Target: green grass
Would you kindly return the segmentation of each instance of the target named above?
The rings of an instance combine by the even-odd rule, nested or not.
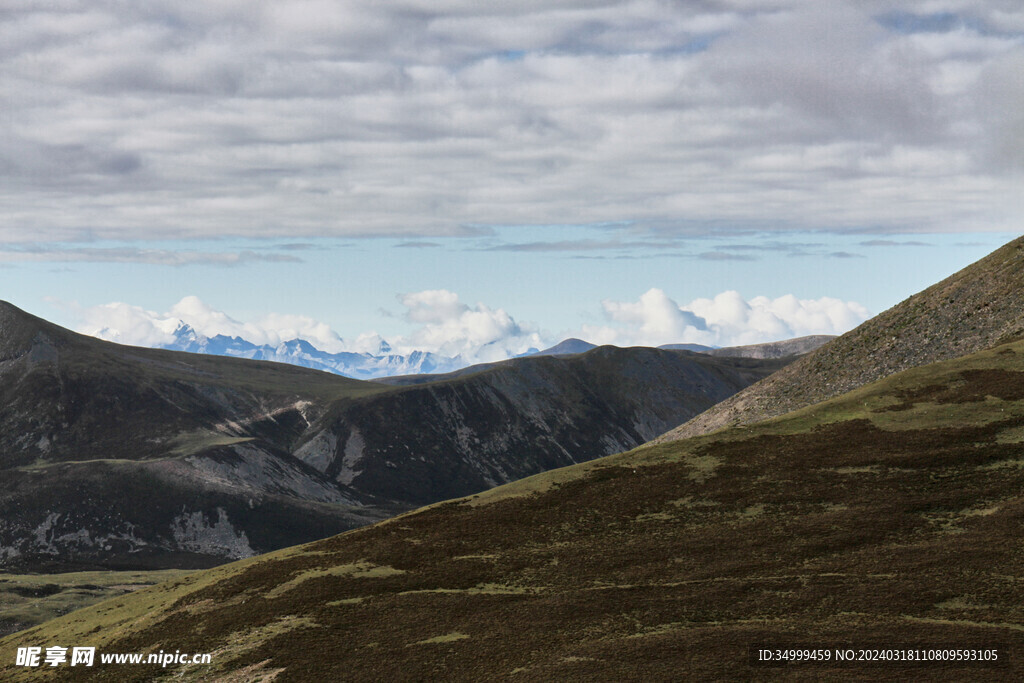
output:
[[[437,636],[412,643],[412,645],[420,645],[441,644],[450,643],[466,639],[467,639],[471,636],[458,632],[449,633]]]
[[[1024,400],[1001,400],[983,393],[960,400],[941,403],[925,400],[913,401],[906,410],[891,410],[907,402],[900,394],[914,390],[930,389],[941,395],[940,389],[954,392],[965,385],[964,373],[993,370],[1015,379],[1014,373],[1024,372],[1024,342],[1014,342],[957,359],[939,362],[911,369],[885,379],[877,381],[832,399],[745,428],[721,430],[718,434],[721,438],[746,438],[748,429],[756,429],[757,433],[786,434],[805,432],[825,425],[857,419],[867,419],[880,428],[889,430],[916,429],[954,425],[959,426],[987,424],[996,421],[1024,416]]]
[[[180,435],[171,442],[172,447],[170,453],[174,456],[182,456],[194,454],[212,448],[250,442],[255,439],[251,437],[235,437],[215,432],[205,431],[196,431]]]
[[[121,596],[161,582],[182,578],[194,572],[183,570],[157,570],[153,571],[90,571],[54,574],[20,574],[0,573],[0,632],[25,629],[113,597]]]
[[[96,596],[88,603],[89,609],[65,609],[62,616],[55,615],[44,626],[36,625],[15,635],[31,639],[43,637],[53,642],[84,643],[101,647],[124,633],[163,617],[153,611],[160,606],[173,603],[178,599],[229,576],[235,571],[254,563],[295,554],[296,548],[287,548],[282,550],[203,571],[185,570],[164,570],[133,572],[104,571],[46,575],[0,575],[13,580],[12,587],[23,581],[28,585],[61,584],[66,581],[70,591],[75,591],[74,585],[97,585],[105,587],[106,594]],[[133,578],[137,583],[129,591],[117,587],[128,585],[122,582]]]

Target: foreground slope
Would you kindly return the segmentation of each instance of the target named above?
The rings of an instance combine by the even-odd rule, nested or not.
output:
[[[741,392],[658,439],[663,442],[706,433],[730,424],[749,424],[821,401],[905,369],[944,359],[954,358],[1024,334],[1024,309],[1021,305],[1021,294],[1024,290],[1024,240],[1022,236],[975,263],[871,319],[855,329],[833,340],[771,377]]]
[[[337,537],[220,567],[83,610],[0,641],[0,676],[16,680],[74,673],[11,667],[18,646],[57,644],[95,645],[102,652],[174,650],[213,653],[213,665],[188,667],[97,667],[89,672],[99,680],[147,680],[161,676],[247,680],[276,675],[275,681],[476,679],[677,680],[686,676],[743,680],[778,675],[813,680],[845,673],[861,679],[1018,680],[1024,675],[1024,341],[913,369],[804,410],[756,425],[637,450],[544,474],[465,499],[443,503]],[[999,666],[894,664],[847,668],[816,664],[782,670],[754,669],[748,659],[752,645],[1002,647]]]
[[[427,503],[476,492],[529,475],[634,447],[768,374],[786,362],[706,357],[651,349],[596,349],[582,356],[523,358],[406,388],[360,381],[287,365],[124,346],[78,335],[0,302],[0,566],[8,570],[57,570],[107,568],[180,568],[206,566],[331,535]]]

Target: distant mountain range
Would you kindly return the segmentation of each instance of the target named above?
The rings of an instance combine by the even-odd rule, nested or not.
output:
[[[221,356],[278,362],[324,371],[359,379],[426,373],[442,373],[465,367],[470,364],[457,357],[453,358],[422,351],[415,351],[407,355],[393,353],[387,342],[383,341],[375,354],[350,352],[330,353],[318,349],[304,339],[295,339],[276,345],[258,345],[237,336],[231,337],[220,335],[209,337],[200,334],[191,326],[181,322],[174,334],[175,341],[159,346],[164,349]]]
[[[395,353],[387,342],[382,340],[376,353],[359,353],[351,352],[329,353],[316,348],[307,340],[295,339],[276,345],[258,345],[242,338],[219,335],[208,337],[200,334],[191,326],[181,322],[174,334],[174,341],[158,347],[163,349],[230,357],[279,362],[328,372],[358,379],[369,379],[444,374],[464,369],[474,365],[460,356],[450,357],[423,351],[414,351],[406,355]],[[663,345],[657,348],[665,350],[683,350],[721,356],[776,358],[809,352],[832,338],[828,335],[816,335],[797,339],[753,345],[719,348],[687,343]],[[544,350],[531,349],[517,357],[574,355],[594,349],[597,345],[575,338],[570,338]],[[416,383],[404,379],[395,383]]]
[[[814,350],[835,338],[835,335],[811,335],[786,340],[747,345],[726,347],[712,347],[704,345],[689,343],[668,344],[657,347],[662,350],[681,350],[717,356],[756,358],[782,358],[788,356],[804,354]],[[555,356],[579,354],[597,347],[593,344],[576,338],[569,338],[554,346],[544,350],[530,353],[525,355],[551,355]]]

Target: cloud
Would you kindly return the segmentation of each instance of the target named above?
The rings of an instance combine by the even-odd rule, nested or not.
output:
[[[914,240],[899,241],[883,239],[874,239],[860,242],[860,246],[871,247],[883,247],[906,246],[933,246],[930,244],[925,242]]]
[[[484,251],[535,252],[591,251],[596,250],[619,249],[624,248],[621,242],[615,241],[583,240],[538,241],[523,243],[506,243],[485,247]]]
[[[305,339],[322,350],[332,353],[343,351],[347,348],[341,337],[326,324],[306,316],[294,314],[268,313],[251,323],[242,323],[213,308],[195,296],[186,296],[172,307],[167,319],[178,319],[192,327],[205,336],[223,335],[231,337],[238,336],[254,343],[275,345],[295,339]]]
[[[409,241],[400,243],[394,246],[401,248],[414,248],[418,249],[431,248],[437,248],[441,247],[440,243],[424,241]]]
[[[632,250],[636,249],[651,250],[660,250],[678,247],[680,242],[669,240],[632,240],[610,239],[606,240],[588,239],[572,239],[568,240],[540,241],[517,243],[503,243],[482,247],[482,251],[535,252],[584,252],[614,250]]]
[[[890,231],[1007,229],[1019,214],[1017,173],[1024,167],[1024,89],[1018,76],[1024,55],[1024,12],[1003,0],[937,3],[774,0],[759,2],[562,1],[335,3],[323,0],[181,1],[69,0],[59,3],[16,3],[4,9],[0,30],[5,133],[0,140],[0,242],[39,241],[193,239],[212,235],[295,239],[318,236],[442,236],[478,234],[489,225],[599,225],[623,221],[685,234],[709,234],[727,228]]]
[[[784,253],[789,257],[854,258],[863,258],[863,256],[845,251],[826,251],[823,243],[799,242],[782,242],[770,240],[760,244],[743,244],[719,245],[714,252],[698,254],[697,258],[704,260],[758,260],[757,253],[762,252],[768,253],[775,252]],[[732,252],[743,252],[738,255]]]
[[[294,339],[304,339],[323,351],[334,353],[345,351],[377,353],[383,339],[376,332],[366,331],[357,334],[347,341],[325,323],[304,315],[268,313],[252,321],[241,321],[211,306],[196,296],[186,296],[165,312],[156,312],[123,302],[116,302],[90,307],[63,305],[78,322],[76,327],[79,332],[123,344],[154,347],[173,343],[178,325],[187,324],[199,334],[208,337],[219,335],[238,337],[255,344],[275,346]],[[405,354],[415,351],[429,351],[451,357],[460,356],[466,364],[503,360],[534,348],[541,348],[549,341],[531,326],[518,323],[502,309],[493,309],[483,304],[470,306],[461,302],[457,294],[446,290],[426,290],[402,295],[399,299],[405,309],[404,318],[413,325],[409,333],[387,340],[395,352]]]
[[[456,318],[469,311],[469,307],[459,301],[458,294],[445,290],[425,290],[420,292],[405,294],[399,297],[400,302],[406,307],[406,318],[412,322],[429,324],[440,323]]]
[[[503,309],[493,309],[480,302],[472,307],[461,302],[457,294],[446,290],[427,290],[400,296],[400,301],[406,309],[405,319],[420,326],[410,333],[396,338],[390,342],[393,348],[403,354],[418,350],[430,351],[451,357],[459,356],[468,363],[497,361],[521,354],[532,348],[542,348],[545,342],[538,331],[531,326],[518,323]]]
[[[346,350],[346,344],[330,327],[307,316],[288,314],[270,313],[253,322],[241,322],[210,306],[195,296],[185,296],[167,312],[159,313],[126,303],[116,302],[86,308],[71,306],[71,313],[78,321],[77,328],[79,332],[119,343],[141,346],[159,346],[174,342],[174,331],[184,322],[201,335],[209,337],[220,335],[239,337],[258,345],[268,344],[273,346],[298,338],[307,340],[322,350],[333,353]]]
[[[804,243],[786,242],[768,241],[760,244],[743,244],[721,245],[715,248],[718,251],[785,251],[790,252],[823,247],[823,243]]]
[[[177,327],[177,321],[140,307],[118,302],[73,311],[80,322],[77,327],[79,332],[114,342],[137,346],[158,346],[172,342],[174,338],[173,332]]]
[[[289,251],[305,251],[319,249],[318,245],[310,243],[287,243],[283,244],[276,244],[273,248]]]
[[[190,265],[239,266],[256,262],[272,262],[301,263],[302,259],[292,255],[271,253],[260,253],[250,250],[234,252],[209,252],[189,250],[146,249],[130,247],[104,248],[34,246],[0,249],[0,261],[17,262],[31,261],[39,262],[133,263],[181,267]]]
[[[697,299],[681,307],[661,289],[654,288],[645,293],[635,302],[604,301],[604,312],[613,325],[586,327],[581,335],[594,343],[656,346],[672,343],[695,343],[716,346],[730,346],[766,342],[814,334],[842,334],[869,318],[869,312],[861,305],[828,297],[810,300],[787,295],[773,299],[761,296],[746,300],[736,291],[723,292],[710,299]]]
[[[650,289],[636,302],[618,302],[607,300],[602,303],[606,314],[611,320],[625,324],[628,328],[622,333],[629,344],[637,344],[637,339],[652,340],[663,340],[651,345],[674,343],[670,340],[682,342],[695,334],[708,339],[712,333],[708,330],[706,321],[690,311],[684,310],[677,305],[660,289]]]
[[[713,252],[704,252],[697,255],[697,259],[711,261],[754,261],[759,259],[749,254],[738,254],[719,251]]]

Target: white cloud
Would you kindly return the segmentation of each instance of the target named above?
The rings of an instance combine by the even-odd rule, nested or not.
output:
[[[332,353],[347,350],[344,341],[326,324],[303,315],[270,313],[253,322],[241,322],[210,306],[195,296],[186,296],[164,313],[150,311],[137,306],[119,302],[84,308],[73,307],[72,312],[79,322],[77,328],[79,332],[119,343],[142,346],[160,346],[174,341],[174,333],[181,322],[190,325],[198,334],[208,337],[219,335],[242,338],[257,345],[269,344],[273,346],[298,338],[307,340],[319,349]]]
[[[611,320],[627,325],[620,333],[627,344],[658,345],[679,342],[695,342],[699,339],[708,344],[713,343],[714,333],[708,330],[706,322],[690,311],[683,310],[660,289],[651,289],[640,297],[639,301],[634,303],[607,300],[603,302],[604,311]]]
[[[72,312],[80,319],[77,327],[79,332],[110,341],[128,345],[156,347],[173,342],[177,321],[155,312],[146,310],[140,307],[119,302],[115,302],[83,309],[76,309]]]
[[[445,290],[428,290],[400,296],[400,300],[407,310],[405,319],[421,325],[410,333],[392,341],[392,348],[402,353],[425,350],[451,357],[459,356],[468,363],[497,361],[523,353],[531,348],[540,348],[544,343],[539,332],[530,326],[518,324],[504,309],[493,309],[481,303],[471,307],[459,301],[458,294]]]
[[[94,248],[89,247],[67,248],[57,248],[35,245],[6,249],[0,248],[0,262],[80,262],[103,263],[134,263],[180,267],[194,265],[233,267],[258,262],[301,262],[300,258],[289,254],[271,253],[260,253],[250,250],[234,252],[216,252],[189,250],[159,249],[146,249],[131,247]]]
[[[841,334],[851,329],[871,316],[862,305],[827,297],[809,300],[787,295],[773,299],[761,295],[747,301],[736,291],[725,291],[711,299],[701,298],[681,307],[661,289],[654,288],[645,293],[635,302],[604,301],[604,312],[614,325],[585,327],[582,337],[596,343],[609,343],[622,346],[635,345],[656,346],[673,343],[694,343],[715,346],[732,346],[779,340],[814,334]]]
[[[401,295],[399,299],[406,308],[406,319],[418,323],[436,324],[459,318],[463,314],[469,311],[469,307],[459,301],[458,294],[445,290],[427,290],[419,292]]]

